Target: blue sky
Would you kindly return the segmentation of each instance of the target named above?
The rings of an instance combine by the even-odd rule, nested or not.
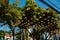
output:
[[[36,4],[41,7],[43,8],[47,8],[47,5],[44,4],[38,0],[35,0]],[[20,2],[19,6],[21,7],[25,5],[26,1],[27,0],[20,0]],[[13,3],[14,1],[15,0],[10,0],[10,3]]]
[[[6,29],[8,32],[10,30],[8,26],[8,25],[3,26],[5,25],[1,26],[0,25],[0,30],[5,30]],[[6,28],[4,28],[5,26]]]
[[[43,0],[45,1],[51,5],[55,8],[60,12],[60,0]],[[41,1],[38,0],[35,0],[35,1],[38,6],[42,7],[42,8],[48,8],[48,6],[43,3]],[[26,2],[26,0],[20,0],[20,4],[19,5],[21,7],[24,6]],[[10,0],[10,3],[13,3],[14,0]],[[55,7],[53,4],[55,4],[57,7]],[[50,3],[49,1],[51,1],[53,4]],[[58,7],[58,8],[57,8]]]
[[[39,6],[43,8],[48,8],[48,6],[38,0],[35,0],[36,4]],[[53,0],[49,0],[51,1],[57,5],[59,8],[60,6],[60,0],[54,0],[56,1]],[[25,5],[26,0],[20,0],[19,6],[21,7]],[[7,31],[11,29],[8,28],[8,25],[6,25],[6,29]],[[1,28],[0,26],[0,30],[4,30],[4,26],[2,26]],[[14,1],[15,0],[10,0],[10,3],[13,3]]]

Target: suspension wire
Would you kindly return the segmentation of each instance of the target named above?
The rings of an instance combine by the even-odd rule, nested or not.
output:
[[[54,1],[55,2],[55,7],[57,5],[58,8],[60,9],[59,7],[60,7],[60,5],[58,3],[56,3],[56,1]],[[47,0],[51,2],[54,4],[53,1],[50,0]],[[59,5],[59,6],[58,6]]]
[[[60,8],[53,3],[49,0],[48,1],[57,8],[60,9]]]
[[[58,13],[60,13],[57,9],[53,7],[44,1],[43,0],[39,0],[48,6],[53,9]]]

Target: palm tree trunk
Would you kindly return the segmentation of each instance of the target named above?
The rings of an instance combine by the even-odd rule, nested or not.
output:
[[[12,31],[13,40],[14,40],[14,29],[10,31]]]
[[[33,40],[35,40],[34,35],[33,36]]]
[[[16,28],[13,28],[10,21],[9,20],[8,18],[7,20],[7,24],[8,22],[9,28],[10,28],[12,33],[13,39],[14,40],[14,29]]]
[[[25,28],[25,40],[29,39],[28,38],[27,35],[28,37],[27,31]]]
[[[26,40],[28,40],[28,33],[27,29],[25,30],[26,34]]]
[[[5,40],[5,38],[6,26],[4,24],[4,33],[3,40]]]
[[[24,39],[25,40],[26,40],[26,38],[25,29],[23,29]]]
[[[5,36],[3,36],[3,40],[5,40]]]

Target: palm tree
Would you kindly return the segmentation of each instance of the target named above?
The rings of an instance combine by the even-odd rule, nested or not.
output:
[[[3,0],[3,4],[1,4],[0,13],[1,11],[0,16],[0,18],[3,22],[3,24],[5,20],[6,22],[9,26],[9,28],[10,28],[12,32],[13,38],[14,40],[14,33],[15,25],[16,27],[19,23],[20,24],[21,15],[20,14],[20,9],[16,7],[12,6],[12,4],[10,4],[7,0]],[[7,4],[4,4],[5,3]]]
[[[3,30],[0,30],[0,37],[2,37],[3,39],[4,40],[4,37],[5,37],[4,34],[5,34]]]

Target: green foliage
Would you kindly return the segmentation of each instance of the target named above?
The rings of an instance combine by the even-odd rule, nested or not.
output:
[[[16,8],[12,6],[13,5],[8,3],[7,7],[6,5],[3,5],[0,10],[1,11],[3,12],[0,13],[1,16],[0,16],[2,20],[7,22],[8,21],[13,22],[13,24],[17,23],[17,20],[18,22],[21,18],[22,20],[22,17],[20,13],[20,8],[19,10],[16,6]],[[2,11],[2,10],[3,10],[4,11]]]
[[[24,21],[21,21],[22,26],[18,26],[21,28],[22,27],[23,28],[27,28],[34,27],[32,26],[36,24],[35,29],[31,34],[30,36],[32,37],[33,35],[35,37],[36,35],[40,35],[45,31],[49,31],[47,32],[54,31],[56,28],[57,30],[58,20],[59,22],[58,17],[57,12],[56,12],[52,9],[51,8],[45,9],[42,8],[37,6],[36,4],[31,2],[31,0],[30,1],[29,3],[29,0],[27,0],[26,4],[22,9],[22,13],[23,11],[22,16],[22,20]],[[37,28],[38,26],[39,28],[40,29]],[[27,26],[26,27],[26,25],[27,25]],[[36,26],[37,26],[37,27],[36,28]]]
[[[45,26],[46,28],[53,27],[56,24],[56,27],[57,27],[57,23],[58,23],[58,16],[57,16],[57,12],[54,11],[54,10],[52,10],[51,8],[48,8],[48,9],[43,9],[43,8],[38,7],[34,2],[35,5],[33,5],[33,3],[30,4],[30,3],[28,3],[29,4],[24,6],[24,8],[22,10],[23,12],[22,15],[24,14],[24,16],[22,16],[23,17],[22,20],[23,20],[23,23],[27,22],[27,24],[29,23],[29,25],[33,26],[34,25],[37,24],[37,27],[39,24],[42,27],[42,26]],[[27,18],[25,19],[25,18]],[[50,25],[50,24],[52,24]],[[26,21],[25,21],[26,20]],[[24,25],[24,24],[23,24]],[[26,24],[25,24],[26,25]]]
[[[2,30],[0,30],[0,36],[4,36],[4,31]]]

